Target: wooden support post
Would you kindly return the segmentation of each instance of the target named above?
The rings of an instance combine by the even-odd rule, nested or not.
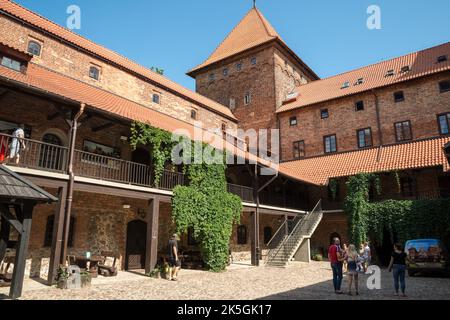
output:
[[[288,216],[286,213],[285,218],[285,235],[288,236],[289,234],[289,229],[288,220]]]
[[[31,202],[25,202],[22,209],[20,206],[16,206],[16,215],[22,217],[22,231],[19,236],[19,240],[17,248],[11,285],[10,290],[10,296],[12,299],[16,299],[21,296],[22,292],[25,269],[26,261],[26,257],[31,229],[32,217],[32,212],[35,204]],[[19,214],[18,210],[23,210]]]
[[[252,242],[251,257],[252,265],[259,266],[259,262],[261,257],[260,250],[259,224],[259,208],[260,204],[259,197],[259,189],[258,168],[256,164],[254,167],[254,172],[252,173],[253,187],[253,191],[254,199],[256,206],[255,212],[252,215]]]
[[[0,237],[0,262],[3,260],[6,254],[8,244],[9,240],[10,230],[10,226],[6,219],[3,217],[1,217]]]
[[[158,251],[159,211],[160,207],[160,200],[156,198],[151,201],[148,208],[147,217],[147,238],[145,266],[145,270],[146,274],[150,273],[155,267],[157,263]]]
[[[52,243],[50,256],[49,269],[47,282],[50,287],[54,282],[56,277],[57,271],[58,266],[64,264],[65,257],[61,255],[62,251],[62,243],[63,237],[65,205],[66,201],[67,193],[67,187],[62,187],[58,189],[58,195],[59,201],[56,207],[53,228]]]

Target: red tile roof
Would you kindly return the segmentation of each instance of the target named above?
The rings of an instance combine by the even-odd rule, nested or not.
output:
[[[107,60],[143,77],[170,91],[175,92],[184,97],[192,100],[230,119],[237,121],[237,120],[228,108],[214,101],[192,91],[172,81],[165,77],[154,72],[149,69],[142,66],[115,52],[99,45],[63,27],[9,0],[0,0],[0,10],[4,11],[32,25],[85,50],[95,55]]]
[[[75,103],[84,103],[90,108],[118,117],[133,121],[139,121],[165,130],[171,132],[182,130],[190,135],[190,137],[197,138],[194,134],[194,125],[174,118],[114,94],[91,85],[55,72],[33,63],[29,63],[26,74],[18,72],[0,65],[0,81],[17,85],[23,85],[33,90],[37,90],[45,94],[51,94],[68,99]],[[275,168],[276,165],[235,147],[228,142],[223,140],[221,134],[219,139],[211,140],[211,132],[206,133],[206,129],[210,130],[214,128],[203,128],[204,136],[200,138],[205,142],[220,150],[226,149],[232,152],[235,156],[259,163],[263,166]],[[280,174],[289,175],[280,170]],[[298,180],[297,176],[292,179]]]
[[[442,166],[444,171],[450,171],[450,166],[444,152],[444,145],[450,142],[450,137],[436,138],[386,146],[382,148],[377,147],[369,149],[318,157],[311,158],[289,162],[281,163],[279,168],[286,174],[304,181],[308,181],[314,184],[323,185],[328,184],[329,179],[349,176],[361,173],[370,173],[385,172],[399,170],[413,169]]]
[[[188,74],[192,75],[197,71],[203,68],[232,56],[250,49],[254,48],[272,41],[277,41],[290,51],[289,48],[276,31],[263,15],[257,8],[252,8],[240,22],[228,35],[224,40],[207,59],[206,61],[189,71]],[[300,58],[296,56],[294,52],[291,52],[294,57],[311,73],[314,78],[318,78],[318,77]]]
[[[294,101],[289,101],[276,112],[281,113],[314,104],[352,95],[366,91],[398,83],[441,72],[450,70],[450,42],[424,50],[368,66],[328,78],[308,83],[297,88],[298,96]],[[447,61],[439,63],[437,63],[437,57],[447,55]],[[402,73],[401,69],[406,66],[410,66],[411,71]],[[364,83],[359,85],[354,85],[360,77],[364,79]],[[386,74],[389,70],[394,70],[395,75],[387,77]],[[345,89],[341,89],[345,82],[349,82],[350,86]]]

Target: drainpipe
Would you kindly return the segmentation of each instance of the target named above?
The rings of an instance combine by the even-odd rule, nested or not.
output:
[[[66,210],[64,228],[64,240],[63,251],[61,257],[61,264],[64,265],[66,260],[68,243],[70,226],[70,222],[71,212],[73,200],[73,194],[74,178],[73,165],[74,155],[76,140],[78,124],[79,119],[84,112],[85,106],[84,102],[80,104],[80,109],[73,119],[71,123],[71,130],[70,137],[71,139],[69,148],[68,165],[69,182],[68,184],[66,204]]]
[[[384,143],[383,141],[383,137],[381,125],[381,120],[379,104],[379,100],[378,95],[377,95],[375,90],[371,90],[371,91],[374,96],[375,100],[375,104],[377,121],[378,132],[379,146],[379,150],[377,158],[377,162],[378,161],[380,160],[381,152],[380,152],[383,147]]]

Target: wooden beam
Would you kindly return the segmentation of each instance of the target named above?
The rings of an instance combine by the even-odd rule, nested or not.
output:
[[[7,204],[3,204],[1,205],[0,206],[0,213],[3,218],[6,219],[7,222],[14,227],[19,234],[22,233],[22,229],[23,229],[22,223],[18,220],[18,218],[13,216],[11,213]]]
[[[22,233],[19,235],[19,242],[16,250],[16,254],[13,273],[11,285],[10,290],[10,296],[12,299],[16,299],[20,297],[22,293],[23,284],[25,269],[26,261],[26,257],[28,246],[31,230],[32,218],[32,214],[35,203],[31,202],[24,202],[23,209],[21,215],[23,215],[23,219],[22,223],[23,227]]]
[[[64,220],[65,206],[67,195],[67,187],[61,187],[58,191],[58,195],[59,201],[56,207],[55,214],[53,229],[52,242],[50,257],[49,269],[47,281],[48,285],[52,285],[54,282],[56,277],[57,271],[59,265],[63,264],[65,257],[61,257],[62,243],[64,224]]]
[[[145,270],[146,274],[150,273],[155,267],[157,263],[158,245],[159,213],[160,205],[159,200],[155,199],[155,200],[150,201],[147,214],[147,236],[146,249]]]
[[[116,125],[116,123],[110,122],[105,124],[104,124],[100,126],[92,128],[92,132],[97,132],[108,129]]]
[[[3,260],[6,254],[7,249],[9,240],[10,232],[10,225],[4,217],[2,215],[1,219],[0,234],[0,262]]]

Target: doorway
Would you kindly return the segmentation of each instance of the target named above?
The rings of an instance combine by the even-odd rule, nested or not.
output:
[[[143,221],[139,220],[135,220],[128,223],[127,228],[126,252],[125,265],[125,270],[132,270],[143,269],[145,268],[147,231],[147,223]]]

